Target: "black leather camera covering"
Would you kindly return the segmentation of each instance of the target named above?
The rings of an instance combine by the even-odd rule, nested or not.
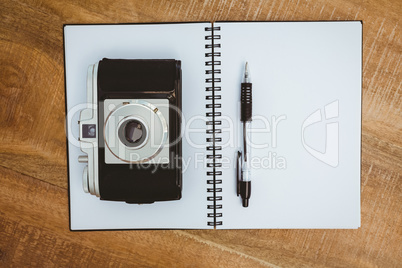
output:
[[[182,158],[181,139],[169,148],[169,164],[106,164],[103,132],[104,122],[103,103],[105,99],[168,99],[170,108],[176,107],[179,109],[169,109],[169,141],[170,145],[180,136],[181,128],[181,111],[181,99],[181,62],[176,60],[141,60],[109,59],[105,58],[99,62],[98,71],[98,123],[99,129],[98,152],[99,182],[100,198],[104,200],[125,201],[129,203],[151,203],[158,201],[177,200],[181,198],[182,180]]]

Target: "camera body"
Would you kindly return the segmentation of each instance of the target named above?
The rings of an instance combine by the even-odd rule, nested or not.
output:
[[[177,200],[181,198],[182,182],[181,113],[181,62],[176,60],[143,60],[109,59],[105,58],[93,65],[89,66],[87,76],[87,100],[89,107],[81,111],[79,124],[80,134],[80,148],[87,155],[79,156],[79,161],[88,164],[84,169],[82,181],[84,191],[96,195],[102,200],[123,201],[130,203],[151,203],[159,201]]]

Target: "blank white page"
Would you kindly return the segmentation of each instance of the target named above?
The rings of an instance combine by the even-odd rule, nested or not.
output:
[[[361,127],[361,82],[362,22],[286,22],[226,23],[220,22],[213,25],[221,28],[216,34],[220,35],[221,68],[222,104],[222,135],[223,173],[222,196],[223,228],[358,228],[360,224],[360,159]],[[251,140],[253,147],[251,156],[252,162],[252,188],[249,207],[243,209],[240,198],[236,196],[235,169],[235,154],[240,147],[240,85],[246,60],[248,61],[253,89],[253,120]]]
[[[77,162],[78,156],[82,154],[77,141],[79,110],[85,108],[86,98],[86,76],[88,66],[97,62],[103,58],[138,59],[172,59],[181,60],[182,66],[182,107],[184,120],[183,125],[185,129],[190,118],[205,115],[205,27],[211,23],[191,23],[187,24],[148,24],[126,25],[71,25],[64,28],[65,47],[66,97],[68,115],[67,120],[69,159],[70,218],[72,230],[105,229],[164,228],[212,228],[207,226],[207,208],[205,175],[206,171],[201,157],[205,152],[205,121],[199,122],[193,121],[193,129],[198,123],[204,130],[187,134],[183,140],[183,158],[185,162],[183,177],[183,186],[182,199],[177,201],[158,202],[143,205],[129,204],[122,202],[102,201],[98,198],[83,191],[82,186],[82,172],[85,165]],[[202,160],[196,163],[196,156]]]

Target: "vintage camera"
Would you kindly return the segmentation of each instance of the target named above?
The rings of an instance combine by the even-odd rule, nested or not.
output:
[[[79,124],[80,134],[79,133],[81,151],[87,154],[79,157],[79,162],[88,163],[84,169],[82,181],[84,191],[97,196],[103,200],[124,201],[128,203],[151,203],[158,201],[177,200],[181,198],[182,183],[181,146],[181,62],[177,60],[146,60],[108,59],[104,58],[96,64],[89,66],[87,76],[87,101],[90,107],[81,111]]]

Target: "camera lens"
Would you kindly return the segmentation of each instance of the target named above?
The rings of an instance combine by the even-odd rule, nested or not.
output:
[[[141,123],[135,120],[132,120],[128,122],[125,127],[125,137],[128,142],[132,143],[136,143],[140,140],[143,135],[143,129],[144,129]]]
[[[120,126],[119,133],[119,137],[120,139],[123,143],[124,144],[129,147],[138,147],[142,145],[146,139],[147,135],[147,131],[146,128],[143,123],[138,120],[134,119],[130,119],[125,122]]]

